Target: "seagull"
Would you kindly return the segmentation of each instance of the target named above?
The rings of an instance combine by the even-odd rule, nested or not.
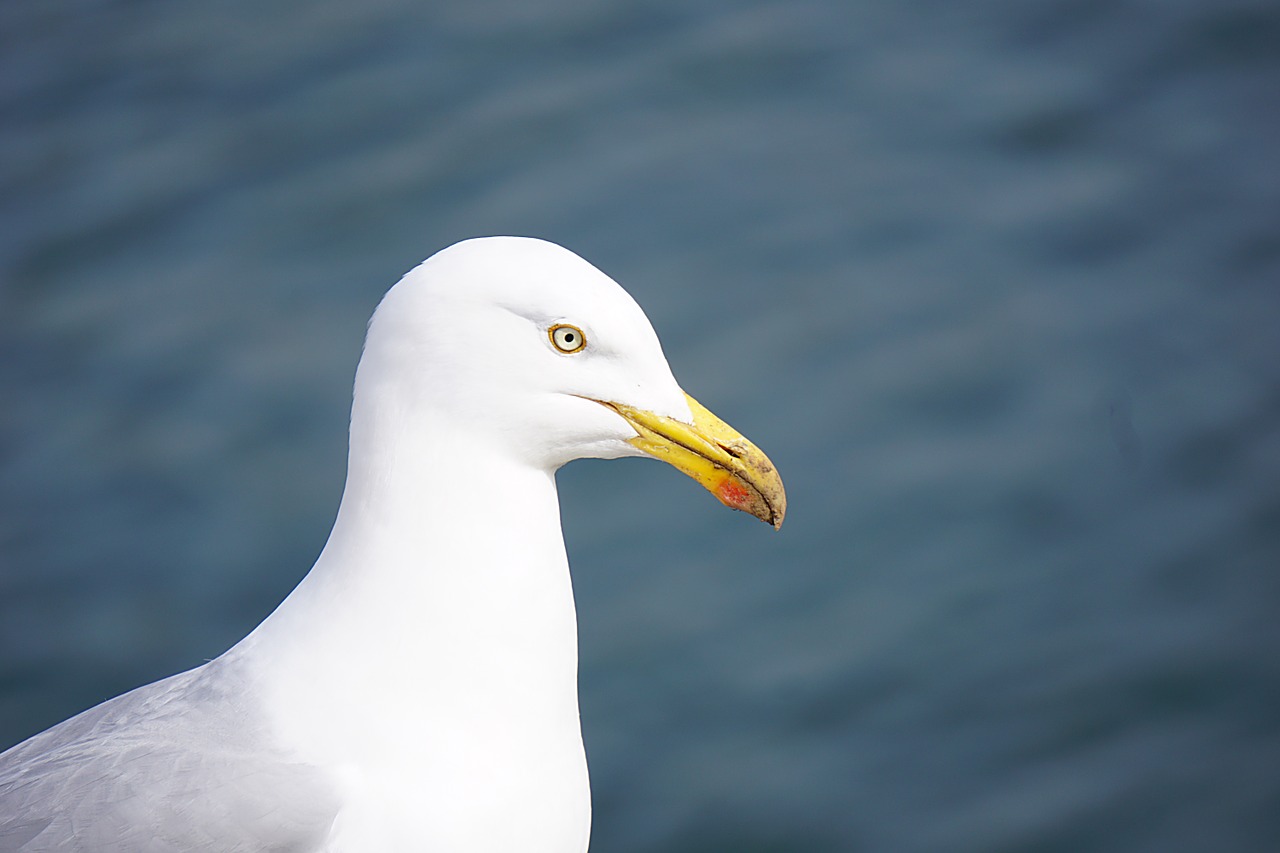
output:
[[[779,527],[786,511],[782,481],[765,454],[679,388],[645,313],[617,283],[558,244],[530,238],[485,236],[455,244],[422,262],[388,291],[372,317],[355,377],[346,486],[331,534],[310,572],[267,619],[224,654],[203,665],[109,700],[0,753],[0,851],[94,851],[98,853],[185,851],[580,853],[588,848],[591,806],[578,706],[576,617],[554,473],[572,459],[644,456],[661,459],[699,482],[724,504]]]

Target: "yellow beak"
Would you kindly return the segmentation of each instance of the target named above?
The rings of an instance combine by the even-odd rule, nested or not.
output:
[[[687,394],[686,398],[693,415],[692,425],[647,411],[616,403],[603,403],[624,418],[639,434],[628,443],[669,464],[696,480],[715,495],[726,506],[747,512],[779,529],[783,521],[786,507],[785,491],[779,475],[767,455]]]

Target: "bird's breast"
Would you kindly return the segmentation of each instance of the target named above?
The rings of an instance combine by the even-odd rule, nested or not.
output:
[[[549,732],[549,742],[515,744],[501,737],[485,744],[461,738],[449,747],[430,756],[406,750],[415,760],[381,764],[348,764],[333,769],[343,805],[334,824],[327,850],[331,853],[438,850],[465,853],[585,853],[589,839],[591,805],[585,755],[580,737],[565,739]]]

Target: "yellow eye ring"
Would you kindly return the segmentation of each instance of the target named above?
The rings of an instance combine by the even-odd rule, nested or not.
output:
[[[580,328],[569,324],[555,324],[548,329],[548,335],[554,347],[559,351],[566,354],[577,353],[586,347],[586,337]]]

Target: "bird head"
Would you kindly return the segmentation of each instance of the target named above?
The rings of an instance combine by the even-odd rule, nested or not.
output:
[[[586,261],[556,244],[530,238],[490,237],[464,241],[439,252],[405,275],[388,293],[372,318],[357,381],[357,397],[365,393],[408,411],[408,421],[468,435],[536,467],[553,470],[573,459],[648,456],[665,461],[698,481],[727,506],[746,511],[778,528],[785,513],[785,493],[775,468],[760,450],[684,392],[676,381],[648,318],[626,290]]]

